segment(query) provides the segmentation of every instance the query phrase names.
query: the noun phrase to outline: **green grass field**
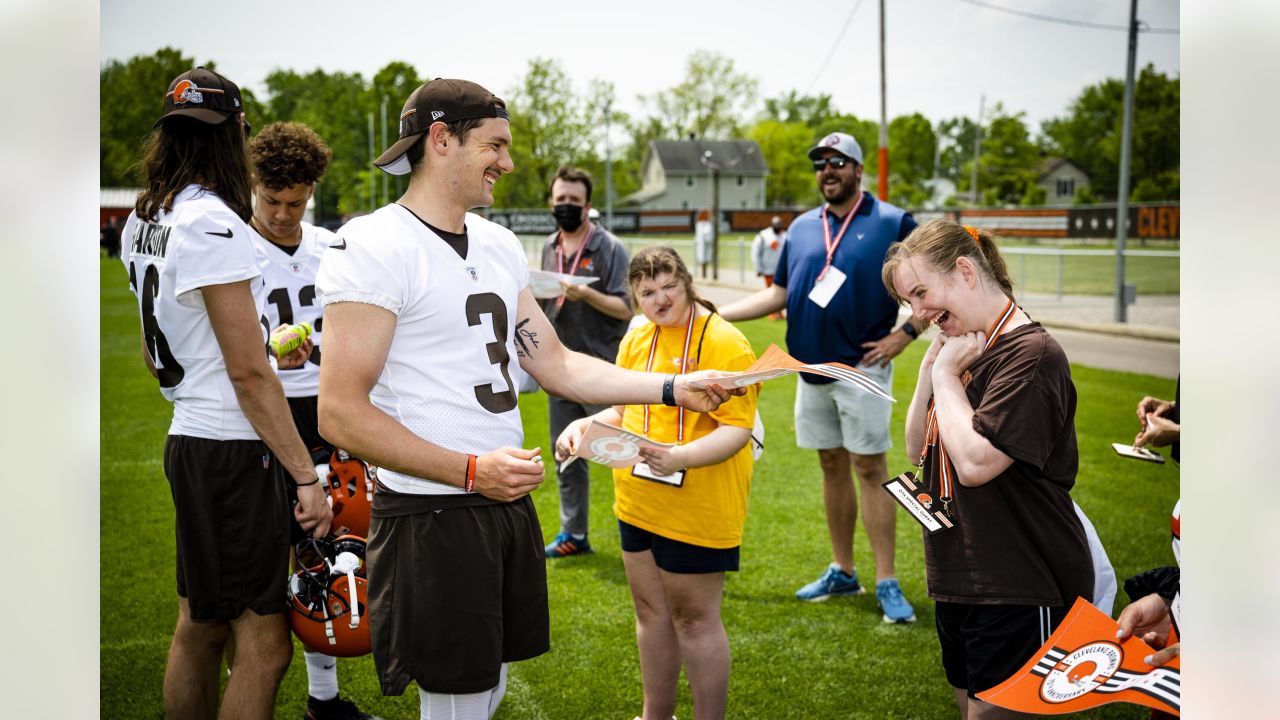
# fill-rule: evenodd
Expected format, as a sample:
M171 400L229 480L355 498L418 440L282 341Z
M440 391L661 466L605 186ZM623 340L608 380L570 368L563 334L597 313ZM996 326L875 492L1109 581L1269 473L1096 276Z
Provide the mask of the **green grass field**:
M872 594L809 605L793 598L794 589L816 577L830 559L815 453L794 448L793 383L784 379L767 384L761 396L767 449L755 472L740 571L727 578L723 613L733 654L728 716L735 718L953 718L956 713L940 664L931 603L926 599L920 533L908 518L898 518L897 574L920 619L914 626L883 625ZM101 275L101 441L100 674L102 718L161 718L161 685L168 643L176 615L172 505L160 458L171 412L141 362L136 305L119 262L103 260ZM611 509L612 483L604 469L593 465L591 522L597 554L551 562L548 569L551 602L552 652L512 667L508 692L498 719L629 719L641 711L641 687L632 613ZM1137 428L1132 408L1143 395L1173 396L1173 380L1075 367L1080 473L1074 496L1093 520L1121 580L1143 569L1173 563L1169 543L1169 513L1178 496L1179 468L1120 459L1109 443L1130 439ZM383 718L417 718L417 692L390 698L380 696L370 657L339 662L342 693ZM907 469L900 430L924 344L916 343L898 360L895 384L895 450L890 453L891 474ZM298 645L281 689L275 717L297 719L305 709L306 675ZM545 395L521 397L528 446L548 447ZM534 494L546 536L556 532L558 495L552 478ZM783 344L784 324L764 320L742 324L758 353L772 342ZM1111 705L1083 715L1090 718L1146 718L1148 712L1133 705ZM868 574L873 561L861 526L856 541L857 564ZM693 718L687 685L682 684L677 717Z

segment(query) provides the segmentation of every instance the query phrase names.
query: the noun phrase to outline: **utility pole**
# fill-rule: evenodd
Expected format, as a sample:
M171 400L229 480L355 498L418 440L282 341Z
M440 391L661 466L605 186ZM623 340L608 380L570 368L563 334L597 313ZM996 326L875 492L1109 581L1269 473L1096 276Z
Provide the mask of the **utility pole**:
M374 114L370 110L367 115L367 129L368 147L370 162L369 168L373 168L372 161L377 157L374 153ZM376 192L375 179L373 174L373 170L368 170L369 184L370 212L376 210Z
M605 178L606 202L606 226L612 233L614 230L613 205L613 192L611 146L611 108L612 98L610 97L606 102L604 110L606 127L605 140L606 159Z
M1133 104L1138 23L1136 12L1137 0L1131 0L1131 10L1128 37L1127 62L1119 182L1117 193L1116 237L1116 277L1115 318L1118 323L1127 322L1127 304L1125 294L1125 254L1128 229L1128 205Z
M387 97L384 93L381 97L380 109L381 115L381 148L388 148L387 139ZM383 172L379 172L381 179L381 185L383 204L389 204L388 185L388 174Z
M879 5L880 72L880 101L881 117L879 137L878 162L879 166L878 179L878 195L880 200L887 201L889 192L889 144L886 97L885 22L885 0L880 0Z
M985 95L981 95L979 111L976 123L971 181L971 204L977 206L979 201L978 182L979 159L982 130L982 120L985 108Z

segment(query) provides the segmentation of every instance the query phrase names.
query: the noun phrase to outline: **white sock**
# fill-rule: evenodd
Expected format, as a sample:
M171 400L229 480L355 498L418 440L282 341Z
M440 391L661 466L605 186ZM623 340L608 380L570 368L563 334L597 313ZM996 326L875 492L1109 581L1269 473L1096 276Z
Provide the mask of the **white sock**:
M570 537L576 540L585 540L587 536L585 533L581 534L574 533L570 533Z
M309 695L317 700L323 701L335 699L339 692L339 687L336 666L336 657L310 651L304 651L304 655L307 669Z
M499 705L505 695L507 684L508 669L509 663L502 663L500 671L500 677L498 685L491 691L488 718L492 718L496 712Z
M490 720L505 692L506 680L506 664L503 664L499 683L495 688L477 693L457 694L428 693L419 688L420 702L420 720Z

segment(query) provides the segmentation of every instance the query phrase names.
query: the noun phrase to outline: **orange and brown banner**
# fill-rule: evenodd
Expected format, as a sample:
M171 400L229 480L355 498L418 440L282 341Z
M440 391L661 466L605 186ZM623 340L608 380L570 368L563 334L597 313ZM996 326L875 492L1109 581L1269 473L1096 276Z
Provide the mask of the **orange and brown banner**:
M1155 650L1133 635L1121 642L1116 640L1118 623L1079 597L1068 615L1037 653L1012 677L995 687L976 695L980 700L1016 711L1037 714L1067 714L1114 702L1127 702L1146 706L1180 716L1180 664L1178 658L1163 666L1152 668L1143 660Z

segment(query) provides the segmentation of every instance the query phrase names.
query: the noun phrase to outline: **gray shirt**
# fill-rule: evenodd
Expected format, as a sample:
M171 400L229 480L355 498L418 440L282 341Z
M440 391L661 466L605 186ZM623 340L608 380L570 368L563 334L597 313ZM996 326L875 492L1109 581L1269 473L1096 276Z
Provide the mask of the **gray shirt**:
M628 321L616 319L598 311L587 302L566 300L557 307L559 298L541 301L544 311L556 330L560 340L567 348L611 362L615 361L619 343L627 329ZM628 283L629 257L626 249L616 237L599 225L595 225L572 274L579 276L595 276L600 278L589 286L605 294L619 297L631 308L630 290ZM567 253L563 259L564 268L558 262L559 231L547 237L541 256L541 270L570 273L574 253Z
M774 275L786 237L787 231L785 230L775 233L772 227L767 227L756 235L752 245L752 254L755 272L762 275Z

